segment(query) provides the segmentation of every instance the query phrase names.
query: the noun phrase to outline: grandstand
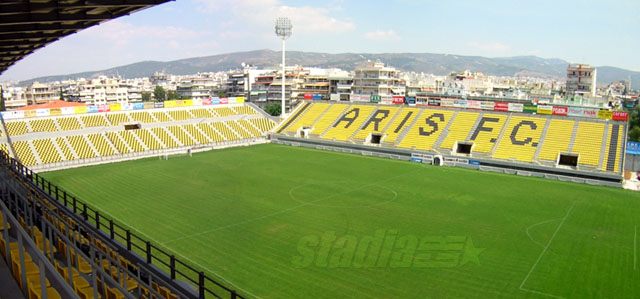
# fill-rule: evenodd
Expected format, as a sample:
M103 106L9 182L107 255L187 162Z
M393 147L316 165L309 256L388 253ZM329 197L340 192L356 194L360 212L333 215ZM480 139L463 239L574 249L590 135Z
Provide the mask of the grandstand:
M275 129L272 139L282 143L304 144L315 147L346 148L359 152L378 152L384 155L395 155L408 160L412 157L431 163L436 155L446 164L487 170L516 171L525 175L544 175L549 177L585 181L592 183L599 182L619 186L623 170L623 151L627 127L626 122L608 118L591 118L562 115L533 114L521 112L469 110L451 107L388 106L364 103L339 103L311 102L300 104L296 110Z
M138 110L42 117L31 119L5 119L2 131L8 132L8 136L0 136L0 143L9 153L34 170L46 170L118 160L165 154L180 151L201 150L263 140L274 126L275 122L249 104L232 104L227 107L199 106Z

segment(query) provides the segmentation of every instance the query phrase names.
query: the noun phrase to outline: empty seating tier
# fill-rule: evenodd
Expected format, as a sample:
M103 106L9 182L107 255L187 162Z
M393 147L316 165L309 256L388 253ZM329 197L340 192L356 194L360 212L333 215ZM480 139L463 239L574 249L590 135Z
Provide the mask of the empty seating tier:
M95 153L83 136L68 136L67 138L73 149L76 153L79 158L81 159L92 158L97 157Z
M166 129L161 127L157 127L155 128L151 128L151 130L162 142L166 147L171 148L179 147L179 145L170 135L166 130Z
M16 141L12 143L15 150L18 158L24 165L29 166L36 165L37 161L29 145L28 141Z
M399 107L378 107L378 109L373 113L369 119L362 124L358 131L353 138L355 140L363 140L372 133L382 133L382 132L395 116L400 109Z
M188 136L187 132L183 130L180 126L174 125L176 126L170 126L166 128L184 145L186 146L190 146L195 144L195 141L189 136Z
M160 122L168 122L172 121L168 114L162 111L155 111L157 112L153 112L153 116Z
M416 108L404 108L398 114L391 124L384 132L385 137L384 137L383 141L389 143L395 143L397 138L408 126L412 124L415 119L421 111L420 109Z
M131 120L127 114L125 113L107 113L106 115L108 119L112 126L117 126L123 123L131 122Z
M209 124L224 136L226 140L230 141L233 140L237 140L241 138L235 133L227 126L222 122L213 122Z
M540 160L557 161L558 157L560 153L567 153L569 148L574 128L575 122L571 120L551 119L547 131L545 138L543 141L541 149L537 158Z
M28 132L29 132L26 121L12 121L10 122L5 122L8 135L10 135L15 136L24 134Z
M56 119L61 129L61 130L65 131L74 130L78 130L82 129L82 127L77 117L62 117Z
M311 132L310 133L314 135L320 135L324 133L331 125L337 121L338 117L348 109L350 105L332 105L323 115L320 119L316 121Z
M347 109L334 125L322 136L324 139L344 141L348 140L353 134L371 115L376 108L376 106L368 105L354 105Z
M467 141L474 143L472 150L474 152L487 153L491 152L494 147L497 143L499 135L504 125L508 115L498 114L484 114L479 120L475 129Z
M148 129L137 129L131 131L138 136L140 140L144 143L149 150L155 150L163 148L163 147L156 138L152 135Z
M274 128L275 124L275 123L267 118L253 118L248 120L257 127L264 133L266 133L270 131Z
M252 134L245 129L239 124L235 121L226 121L224 122L228 125L238 134L244 139L252 138L253 137Z
M117 133L120 134L120 135L129 146L134 152L141 152L145 150L143 146L136 138L130 130L126 130L128 131L121 131Z
M125 143L116 132L107 132L106 135L107 137L116 148L120 154L126 154L130 152L132 152L131 151Z
M98 152L100 156L108 156L115 155L116 153L111 146L107 140L106 137L101 134L89 134L87 136Z
M247 120L243 120L245 119L241 120L238 120L238 122L241 126L247 130L255 137L261 136L262 134L261 130L260 130L250 122Z
M91 115L81 116L82 122L83 122L85 127L98 127L109 126L106 119L105 119L104 115L100 114L101 115Z
M252 108L253 107L242 105L244 106L236 106L231 108L237 113L235 114L243 114L252 115L257 114L259 113Z
M197 127L205 133L209 138L215 142L221 142L226 141L226 138L219 133L208 123L200 123L196 125L198 126Z
M399 143L397 147L413 149L430 150L435 142L443 131L448 122L451 121L454 112L450 110L439 110L425 109L418 117L415 123L404 138Z
M578 129L571 153L580 154L578 163L593 166L598 166L599 164L605 126L603 123L595 123L583 121L580 121L578 125Z
M145 111L141 112L134 112L130 113L131 118L135 121L141 122L144 123L154 123L155 121L149 112Z
M467 137L480 114L473 112L463 112L461 111L456 114L452 124L449 126L448 133L446 137L439 147L449 149L453 149L457 142L466 141Z
M212 109L221 117L225 117L234 115L238 114L235 111L230 108L226 107L221 107Z
M192 118L192 116L188 111L184 110L169 110L168 113L171 117L173 120L178 121L190 119Z
M209 109L201 108L197 109L192 109L190 112L197 118L212 118L216 117Z
M181 126L189 133L189 134L195 138L198 144L203 144L210 143L209 139L202 133L197 129L195 125L189 124Z
M524 162L532 162L536 151L540 143L540 138L546 124L546 118L517 116L513 115L510 119L505 132L499 144L493 157L500 159L513 159Z
M54 132L58 131L57 127L52 119L36 119L28 121L30 122L31 130L34 132Z
M316 121L319 116L329 108L330 104L322 103L315 103L309 108L307 108L307 111L303 113L303 115L299 117L297 121L295 121L291 124L289 126L286 131L289 132L294 132L298 131L301 127L309 127Z
M55 163L63 160L60 156L51 139L37 139L33 140L33 144L40 159L43 164Z
M65 140L64 137L56 137L55 140L62 152L64 157L63 158L68 161L76 159L74 155L73 155L69 146Z

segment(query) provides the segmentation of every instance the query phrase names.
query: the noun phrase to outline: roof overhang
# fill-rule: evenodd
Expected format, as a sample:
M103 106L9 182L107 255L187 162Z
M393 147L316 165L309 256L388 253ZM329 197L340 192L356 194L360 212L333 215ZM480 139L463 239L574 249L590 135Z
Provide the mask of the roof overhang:
M9 0L0 2L0 75L13 64L36 50L61 38L92 26L153 6L164 3L171 0Z

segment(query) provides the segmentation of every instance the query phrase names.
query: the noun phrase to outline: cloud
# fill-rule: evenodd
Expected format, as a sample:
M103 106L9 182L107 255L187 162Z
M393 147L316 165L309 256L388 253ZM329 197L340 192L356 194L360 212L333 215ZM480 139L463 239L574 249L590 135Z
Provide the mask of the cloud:
M507 45L497 42L487 42L483 43L479 42L470 42L469 41L468 46L485 52L496 54L506 54L510 52L511 50L511 46Z
M223 10L232 12L236 19L252 23L254 28L268 28L272 31L276 17L287 17L292 20L294 34L314 34L318 32L335 33L339 33L349 31L355 29L355 24L349 21L341 20L331 16L331 12L338 8L332 4L326 8L322 7L303 6L298 7L283 5L280 0L238 0L234 1L230 0L198 0L204 12L218 12Z
M401 40L401 37L396 33L392 30L391 29L386 31L379 30L372 32L368 32L364 34L364 38L372 40L377 41L396 41Z

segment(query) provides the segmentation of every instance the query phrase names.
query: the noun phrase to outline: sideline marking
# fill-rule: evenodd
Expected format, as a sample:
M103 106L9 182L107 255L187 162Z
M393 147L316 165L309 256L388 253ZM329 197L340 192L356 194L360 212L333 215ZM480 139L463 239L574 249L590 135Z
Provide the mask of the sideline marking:
M636 270L637 266L637 226L638 225L634 226L634 268L633 266L634 271Z
M554 240L557 234L563 225L570 214L575 205L575 201L574 201L564 217L547 244L532 267L531 268L519 287L520 290L531 292L556 298L565 298L562 297L537 291L526 289L523 287L533 271L540 261L548 249L551 244Z

